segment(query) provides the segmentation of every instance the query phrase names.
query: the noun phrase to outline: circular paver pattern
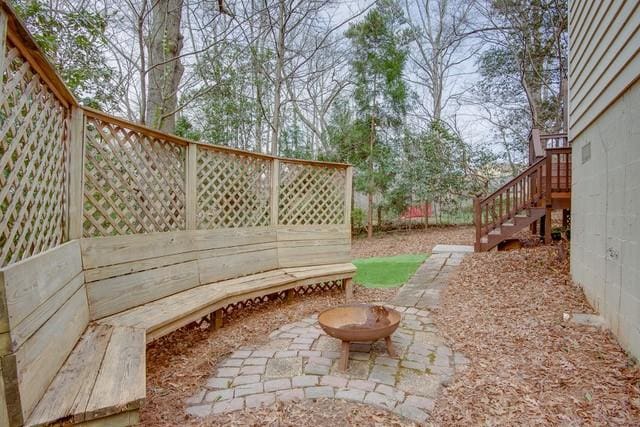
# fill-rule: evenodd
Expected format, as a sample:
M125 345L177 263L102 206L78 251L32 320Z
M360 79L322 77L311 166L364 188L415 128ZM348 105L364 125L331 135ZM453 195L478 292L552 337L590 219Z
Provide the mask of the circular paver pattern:
M469 362L462 354L452 352L439 335L430 318L429 312L412 307L402 307L379 303L402 312L402 322L391 338L399 357L389 358L383 340L373 343L352 343L348 371L339 372L340 341L325 334L317 323L317 315L283 326L272 333L267 344L257 347L245 347L233 353L218 365L216 374L207 381L206 387L187 400L187 414L201 417L272 404L278 401L285 401L320 398L335 398L375 405L392 411L415 421L422 422L426 420L442 385L450 381L456 370L464 368Z

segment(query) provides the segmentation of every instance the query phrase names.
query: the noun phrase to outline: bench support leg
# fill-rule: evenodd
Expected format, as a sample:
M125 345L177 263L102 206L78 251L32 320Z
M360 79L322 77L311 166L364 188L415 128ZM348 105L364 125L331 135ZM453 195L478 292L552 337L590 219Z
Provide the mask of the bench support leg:
M345 299L347 303L351 302L353 299L353 282L351 278L344 279L344 281Z
M296 294L295 289L288 289L286 292L286 302L292 302Z
M213 325L213 330L217 330L222 328L223 324L223 311L224 310L220 309L214 312L212 316L213 318L212 327Z

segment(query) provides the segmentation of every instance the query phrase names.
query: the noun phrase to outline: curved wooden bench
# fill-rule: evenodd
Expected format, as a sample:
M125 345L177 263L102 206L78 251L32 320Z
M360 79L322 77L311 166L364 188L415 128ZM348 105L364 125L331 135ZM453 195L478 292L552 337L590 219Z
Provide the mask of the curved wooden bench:
M233 303L303 286L332 281L342 281L348 296L355 267L349 262L350 234L340 226L304 226L300 227L264 227L167 233L76 240L1 270L0 279L5 293L0 300L0 352L2 356L0 396L7 395L6 405L0 401L0 422L6 406L9 425L46 425L69 422L89 425L100 421L117 427L138 423L138 411L145 398L145 345L149 342Z

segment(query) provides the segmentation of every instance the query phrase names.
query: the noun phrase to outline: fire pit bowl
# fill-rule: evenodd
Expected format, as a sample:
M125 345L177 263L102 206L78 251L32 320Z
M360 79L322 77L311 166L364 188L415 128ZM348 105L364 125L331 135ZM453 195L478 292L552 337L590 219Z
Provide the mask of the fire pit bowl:
M348 366L350 342L367 342L385 338L388 353L392 357L396 357L392 345L390 336L398 327L402 316L398 311L378 305L362 304L349 304L330 308L320 313L318 319L320 325L327 334L342 341L342 351L340 367L344 372Z

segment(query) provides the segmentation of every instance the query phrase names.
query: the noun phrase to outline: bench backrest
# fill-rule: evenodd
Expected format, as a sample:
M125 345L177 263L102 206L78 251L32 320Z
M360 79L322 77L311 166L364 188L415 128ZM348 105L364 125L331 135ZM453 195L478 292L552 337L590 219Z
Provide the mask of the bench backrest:
M87 327L89 320L89 308L85 289L80 248L80 243L75 240L0 270L0 290L5 290L0 299L0 347L2 378L7 414L11 424L21 424L31 412ZM0 422L3 416L2 402L0 402Z
M86 283L92 321L198 286L284 267L292 267L349 262L350 237L349 232L337 226L297 226L293 227L258 227L212 230L203 230L83 239L81 241Z

